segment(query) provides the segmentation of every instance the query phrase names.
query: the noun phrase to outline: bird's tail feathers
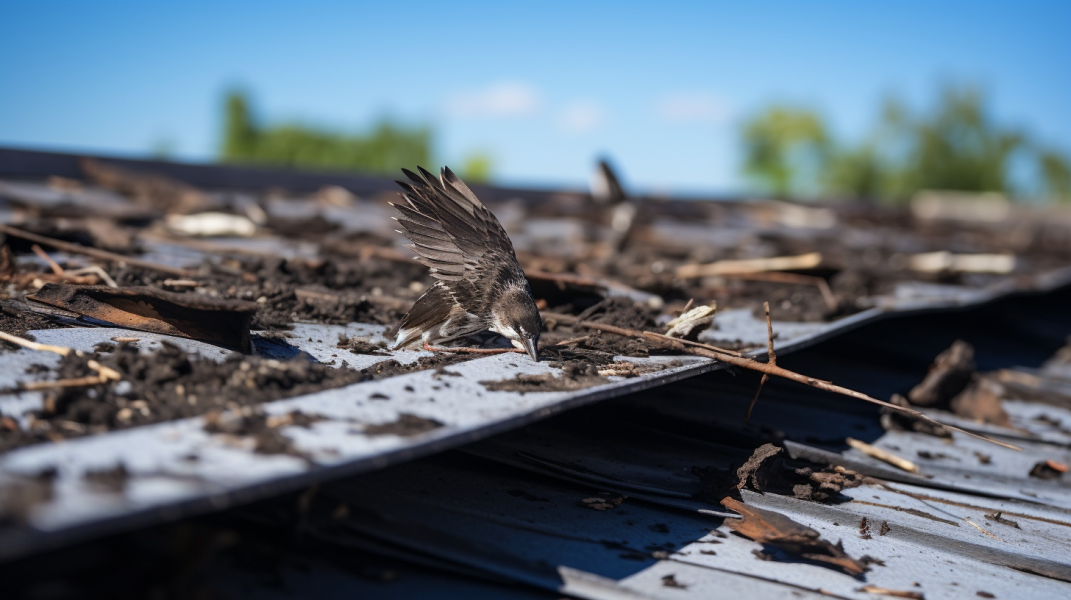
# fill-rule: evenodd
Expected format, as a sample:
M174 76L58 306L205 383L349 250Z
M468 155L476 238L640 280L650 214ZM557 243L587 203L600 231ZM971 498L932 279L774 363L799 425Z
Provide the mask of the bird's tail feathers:
M422 336L422 331L418 328L401 328L398 332L393 343L390 346L390 350L396 350L405 348L414 344L420 340Z

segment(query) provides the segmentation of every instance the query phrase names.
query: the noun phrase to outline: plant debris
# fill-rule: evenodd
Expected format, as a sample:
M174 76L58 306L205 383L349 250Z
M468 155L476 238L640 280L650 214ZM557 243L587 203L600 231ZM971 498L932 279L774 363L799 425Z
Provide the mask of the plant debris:
M387 344L382 341L373 341L362 338L351 338L343 334L339 334L339 339L337 347L347 350L355 354L383 356L389 356L390 354L387 350Z
M119 373L122 381L109 381L87 386L50 389L45 391L44 408L29 412L29 426L24 429L0 429L0 452L24 445L68 438L201 415L213 410L224 411L376 378L376 374L344 367L336 368L311 362L300 356L287 361L235 355L218 362L189 353L165 341L155 353L145 353L126 343L112 353L70 354L62 358L54 371L59 379L69 379L96 374L88 363L96 362Z
M911 403L917 406L941 408L947 408L953 398L965 389L975 373L974 350L971 345L958 339L951 347L937 356L924 380L913 388L907 396Z
M864 516L861 520L859 526L859 534L861 538L866 539L872 539L870 525L868 519Z
M865 481L862 475L841 467L828 466L824 467L803 461L791 461L786 458L782 448L771 444L763 444L750 457L738 466L727 470L722 470L711 467L693 467L692 472L705 484L701 497L716 504L729 495L736 497L738 490L747 489L761 493L770 492L818 502L830 502L842 499L841 490L857 487Z
M726 498L721 501L722 505L741 514L744 519L726 521L727 526L735 532L761 544L772 546L824 566L838 569L852 576L858 576L869 570L867 566L847 555L839 543L835 545L823 539L817 531L798 523L779 513L749 506L733 498Z
M901 412L883 408L881 412L880 423L885 431L896 431L900 430L913 431L924 434L947 439L951 439L953 433L949 429L912 416ZM892 394L889 403L903 408L911 408L911 403L902 394Z
M287 454L303 458L307 458L304 454L294 449L291 439L284 435L279 429L289 426L308 427L321 418L296 411L292 411L280 417L269 416L257 407L245 406L235 410L213 410L205 415L203 430L211 433L222 434L253 439L253 451L262 454Z
M1029 472L1029 476L1045 480L1053 480L1061 478L1068 470L1068 465L1049 459L1036 463Z
M908 399L913 405L949 410L955 414L969 419L1001 426L1008 426L1011 421L1001 405L1001 399L1006 393L998 379L976 372L973 346L958 339L952 346L937 356L924 380L909 392ZM927 426L912 424L910 428L924 433ZM896 419L903 424L905 418Z
M394 435L408 437L422 434L442 427L443 423L437 420L408 413L400 413L397 419L391 422L364 426L363 431L369 435Z
M869 585L858 588L856 591L873 594L877 594L899 598L905 598L911 600L925 600L924 594L920 592L889 589L877 586Z
M479 381L485 388L491 391L507 391L520 393L572 391L603 384L609 382L607 378L600 376L598 368L589 363L582 363L578 361L566 361L561 364L561 375L550 373L536 375L526 374L519 374L514 377L496 381Z
M986 514L984 516L987 520L991 520L997 523L1013 527L1017 529L1021 529L1018 522L1008 519L1003 516L1001 512L997 511L997 512Z
M667 574L661 578L662 584L663 586L681 589L687 589L688 586L676 580L675 574Z
M83 474L83 478L90 486L96 490L114 494L120 494L124 492L130 474L125 465L121 462L114 467L104 469L87 471Z
M116 289L104 286L73 286L65 284L47 284L29 299L61 308L123 327L168 335L195 339L238 349L247 354L253 352L249 334L251 320L260 306L253 302L163 291L153 287L131 287Z

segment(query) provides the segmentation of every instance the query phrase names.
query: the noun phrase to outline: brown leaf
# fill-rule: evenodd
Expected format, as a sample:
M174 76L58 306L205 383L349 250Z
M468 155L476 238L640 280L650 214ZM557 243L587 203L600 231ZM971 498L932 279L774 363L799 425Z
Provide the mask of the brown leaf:
M727 525L737 533L762 544L768 544L806 559L836 567L851 575L859 575L868 570L866 566L847 555L840 546L823 539L817 531L796 522L786 516L776 512L748 506L741 502L730 498L726 498L721 501L723 506L737 512L743 516L742 520L727 521Z

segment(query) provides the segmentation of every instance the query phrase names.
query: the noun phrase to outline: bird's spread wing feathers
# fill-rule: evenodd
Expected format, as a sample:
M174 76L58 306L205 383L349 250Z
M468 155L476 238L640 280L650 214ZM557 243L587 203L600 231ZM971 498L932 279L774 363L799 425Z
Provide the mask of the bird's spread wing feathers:
M456 294L465 286L463 282L475 283L482 271L492 266L514 270L523 278L508 236L497 219L450 169L444 168L439 179L421 167L418 174L402 169L410 181L397 183L404 189L405 203L394 204L401 214L396 219L403 228L401 232L413 243L407 246L416 253L418 260L429 268L433 276L446 284Z
M491 304L507 288L527 285L508 236L497 219L453 172L444 167L439 178L419 167L419 174L402 169L409 181L398 182L404 191L405 203L393 204L400 213L396 219L402 227L401 232L413 243L408 246L438 281L423 295L403 318L395 347L404 347L420 339L447 340L485 330L490 326Z

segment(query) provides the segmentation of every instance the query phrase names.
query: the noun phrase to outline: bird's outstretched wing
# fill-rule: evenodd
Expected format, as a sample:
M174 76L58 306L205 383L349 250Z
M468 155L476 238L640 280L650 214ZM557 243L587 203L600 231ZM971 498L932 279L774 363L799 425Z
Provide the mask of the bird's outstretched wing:
M410 182L397 182L404 190L405 203L394 204L401 214L396 219L405 231L399 231L413 242L408 248L415 252L419 261L429 267L432 275L443 283L466 309L473 310L474 296L480 293L479 284L500 284L525 281L507 234L497 219L449 168L444 168L439 179L421 167L418 174L402 169Z
M490 253L498 254L515 262L513 247L506 233L494 215L482 204L465 184L448 168L444 168L439 179L424 169L418 168L420 175L403 169L410 182L397 182L404 190L405 204L393 204L401 214L396 219L405 230L401 232L413 243L408 247L416 253L419 261L429 267L433 276L440 280L449 281L467 277L484 256Z

